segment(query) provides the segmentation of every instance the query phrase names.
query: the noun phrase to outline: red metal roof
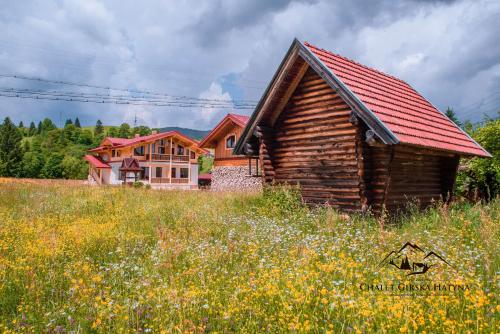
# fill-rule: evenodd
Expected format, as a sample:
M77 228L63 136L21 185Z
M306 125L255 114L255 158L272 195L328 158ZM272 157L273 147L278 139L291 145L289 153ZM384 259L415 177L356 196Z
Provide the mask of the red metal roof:
M198 176L198 180L204 180L208 181L212 179L212 174L208 173L203 173L205 174L201 174Z
M199 142L175 130L166 132L132 138L128 139L124 138L106 137L101 143L99 147L89 150L89 152L94 152L99 151L106 148L104 143L109 142L113 148L121 148L145 142L153 141L158 139L165 138L172 136L178 137L197 146ZM207 151L199 147L197 148L204 153L207 153Z
M102 161L97 157L90 155L85 155L85 160L86 160L95 167L98 168L111 168L109 165Z
M395 134L401 143L409 144L450 151L465 154L481 156L492 156L474 141L449 119L407 83L399 79L376 70L357 63L344 57L316 47L306 42L304 45L348 87L366 107L372 111L387 128Z
M217 134L227 123L231 121L237 125L243 128L246 126L249 120L249 118L250 117L243 115L228 113L214 128L199 144L200 147L208 147L207 145Z

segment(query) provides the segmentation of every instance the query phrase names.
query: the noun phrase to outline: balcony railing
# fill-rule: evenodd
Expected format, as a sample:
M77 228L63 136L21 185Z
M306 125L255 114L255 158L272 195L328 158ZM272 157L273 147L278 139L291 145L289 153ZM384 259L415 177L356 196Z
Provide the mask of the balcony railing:
M172 161L175 162L189 162L189 156L187 155L178 155L162 154L158 154L154 153L152 154L151 155L151 160L156 161L170 161L171 156L172 157Z
M180 184L189 183L189 179L187 178L172 178L170 183L170 178L166 178L160 177L162 178L151 178L151 183L160 184L170 184L168 183L176 184Z

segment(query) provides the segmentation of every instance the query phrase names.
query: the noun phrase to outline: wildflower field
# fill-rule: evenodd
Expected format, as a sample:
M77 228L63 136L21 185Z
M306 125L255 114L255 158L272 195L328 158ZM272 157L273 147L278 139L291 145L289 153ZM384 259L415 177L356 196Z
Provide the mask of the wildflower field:
M500 315L499 288L499 200L481 205L462 203L446 207L439 205L423 213L414 212L405 218L385 223L370 217L340 215L330 208L312 209L301 206L294 189L279 189L260 194L158 191L129 188L93 187L62 183L39 184L0 180L0 331L7 333L218 333L294 332L301 333L498 333ZM432 250L444 257L451 264L431 269L424 275L407 276L395 267L379 265L384 256L408 241ZM468 289L421 291L409 289L394 292L360 287L398 281L402 287L417 285L422 281L445 286L468 286Z

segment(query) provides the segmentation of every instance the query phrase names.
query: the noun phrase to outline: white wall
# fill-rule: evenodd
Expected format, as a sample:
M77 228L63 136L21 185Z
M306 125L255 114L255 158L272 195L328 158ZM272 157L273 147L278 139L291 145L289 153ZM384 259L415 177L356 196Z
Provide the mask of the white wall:
M123 181L119 180L119 169L121 165L121 162L117 162L119 163L108 163L111 167L109 180L109 184L121 184L122 182Z
M191 165L190 178L190 184L195 185L199 184L198 183L198 164L193 164Z

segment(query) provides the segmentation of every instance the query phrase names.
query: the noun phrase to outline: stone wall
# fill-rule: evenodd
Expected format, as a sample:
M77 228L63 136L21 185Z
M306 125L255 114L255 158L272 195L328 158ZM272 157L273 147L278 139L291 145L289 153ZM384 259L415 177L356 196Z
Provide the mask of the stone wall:
M261 177L248 176L248 167L244 166L219 166L213 168L212 173L211 190L218 191L230 190L247 191L257 191L262 189L262 182Z

